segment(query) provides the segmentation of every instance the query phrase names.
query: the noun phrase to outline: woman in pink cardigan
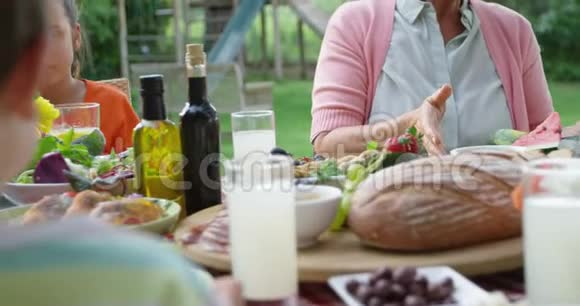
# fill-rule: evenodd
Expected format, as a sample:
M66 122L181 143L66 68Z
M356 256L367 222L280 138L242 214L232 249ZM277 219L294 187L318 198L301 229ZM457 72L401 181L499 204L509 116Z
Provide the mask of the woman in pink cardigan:
M316 152L337 155L362 152L370 140L380 142L402 133L415 124L425 136L424 145L430 154L442 154L455 147L486 144L495 131L502 128L511 128L528 131L542 122L554 110L543 69L539 46L530 24L524 17L505 7L480 0L360 0L347 3L338 9L329 23L322 47L314 82L311 138Z

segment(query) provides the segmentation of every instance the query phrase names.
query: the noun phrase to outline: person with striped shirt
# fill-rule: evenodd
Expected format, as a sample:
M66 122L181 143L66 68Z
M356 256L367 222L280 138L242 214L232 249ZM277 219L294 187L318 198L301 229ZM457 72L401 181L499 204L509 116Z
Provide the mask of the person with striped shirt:
M77 219L57 223L23 227L13 226L0 226L0 305L13 306L186 306L199 305L235 305L235 301L241 301L239 287L229 280L223 280L216 284L202 271L180 256L174 248L158 239L142 234L120 230L91 220ZM43 77L40 71L45 55L46 34L44 2L54 0L1 0L0 5L0 36L4 40L0 47L0 161L0 192L6 182L20 171L32 156L37 138L35 114L33 99L36 94L39 80Z

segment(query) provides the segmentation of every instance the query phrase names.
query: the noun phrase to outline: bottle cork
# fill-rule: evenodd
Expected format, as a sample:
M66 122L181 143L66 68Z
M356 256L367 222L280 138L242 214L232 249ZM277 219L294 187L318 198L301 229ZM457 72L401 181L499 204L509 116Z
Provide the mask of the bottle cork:
M187 61L190 66L201 65L205 65L206 63L206 54L204 51L204 45L202 44L188 44L187 47Z

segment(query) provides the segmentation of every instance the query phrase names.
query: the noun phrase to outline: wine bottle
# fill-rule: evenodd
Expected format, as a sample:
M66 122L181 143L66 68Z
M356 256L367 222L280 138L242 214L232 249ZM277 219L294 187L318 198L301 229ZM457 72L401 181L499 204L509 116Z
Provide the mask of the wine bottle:
M183 158L181 152L180 135L178 126L174 123L167 119L163 96L164 92L163 75L150 75L140 77L143 108L142 119L139 125L134 129L134 149L136 164L136 183L138 192L147 197L166 199L178 202L182 208L182 218L186 215L183 186Z
M182 151L185 158L184 174L186 207L188 215L221 203L220 164L220 135L218 114L208 99L207 90L206 55L201 44L189 44L187 48L186 62L189 87L188 94L188 102L180 115L181 119L181 137Z

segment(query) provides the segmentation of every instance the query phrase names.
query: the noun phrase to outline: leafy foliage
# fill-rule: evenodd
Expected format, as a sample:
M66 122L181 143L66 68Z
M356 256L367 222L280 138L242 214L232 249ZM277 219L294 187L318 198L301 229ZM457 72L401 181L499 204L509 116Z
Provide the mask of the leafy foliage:
M580 1L574 0L560 0L558 5L552 5L551 9L541 15L536 24L536 33L542 47L544 63L547 74L556 79L565 81L580 80L580 48L580 39L578 39L578 29L580 29Z
M541 46L546 72L550 79L571 81L580 79L580 39L577 39L577 32L580 27L580 0L491 0L512 8L528 18L532 22ZM92 79L106 79L120 76L118 16L116 0L81 0L81 23L84 28L87 53L84 62L83 76ZM142 41L129 44L131 53L152 52L164 54L172 54L173 47L172 19L155 14L159 8L172 8L173 0L127 0L128 29L131 34L147 35L164 34L165 38L155 41ZM281 11L282 48L286 62L298 62L296 18L288 8L284 7ZM248 33L246 47L248 61L259 62L261 58L258 17L252 30ZM310 29L305 30L307 60L312 62L316 60L320 46L320 40ZM331 12L345 0L314 0L322 9ZM268 18L268 59L272 60L271 8L266 10ZM195 33L204 31L196 28Z
M83 68L81 74L84 78L93 79L109 79L119 77L120 73L120 65L118 19L118 14L116 0L82 0L79 6L80 14L80 22L83 28L85 53L82 59Z
M492 2L497 2L513 9L525 16L531 21L540 45L542 49L542 57L544 62L546 73L550 79L565 81L580 81L580 42L577 31L580 27L580 0L528 0L524 1L518 0L496 0Z

